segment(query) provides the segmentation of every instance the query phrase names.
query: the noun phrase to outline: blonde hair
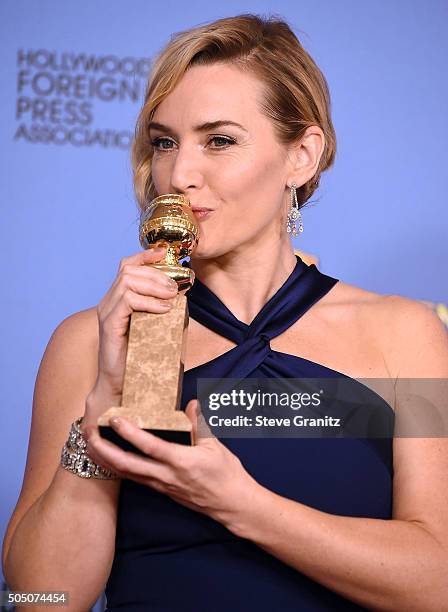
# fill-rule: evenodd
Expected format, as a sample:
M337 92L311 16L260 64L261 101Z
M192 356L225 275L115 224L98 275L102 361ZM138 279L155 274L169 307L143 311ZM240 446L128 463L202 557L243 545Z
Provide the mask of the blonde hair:
M298 141L310 125L318 125L325 135L325 146L315 175L296 191L299 203L302 207L318 187L321 173L332 165L336 152L336 137L330 114L331 102L326 79L312 58L305 50L287 23L276 17L263 18L253 14L242 14L237 16L220 19L173 35L154 61L147 85L143 106L137 120L132 148L132 161L135 194L140 208L158 195L155 191L151 173L152 149L148 126L158 105L170 94L190 66L225 62L247 71L258 78L264 86L264 97L260 110L272 121L279 143L289 144Z

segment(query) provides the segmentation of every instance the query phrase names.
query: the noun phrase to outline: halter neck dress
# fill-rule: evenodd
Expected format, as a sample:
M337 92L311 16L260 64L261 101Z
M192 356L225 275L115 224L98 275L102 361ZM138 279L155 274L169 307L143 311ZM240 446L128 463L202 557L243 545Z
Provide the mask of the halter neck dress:
M364 609L279 560L248 540L236 536L215 520L180 505L167 496L130 480L123 480L119 497L115 555L106 587L107 611L196 612L273 612L355 610ZM392 438L319 438L222 438L221 442L240 458L244 467L260 484L276 493L324 512L343 516L392 519L392 483L393 473ZM284 378L317 377L321 378L346 377L341 373L315 362L271 349L270 341L292 325L339 281L320 272L314 264L308 266L296 255L296 266L285 282L249 325L239 321L213 292L197 278L187 295L190 317L237 344L230 351L184 373L181 405L184 410L189 400L197 397L197 379L231 377ZM393 419L393 409L383 399L384 407Z

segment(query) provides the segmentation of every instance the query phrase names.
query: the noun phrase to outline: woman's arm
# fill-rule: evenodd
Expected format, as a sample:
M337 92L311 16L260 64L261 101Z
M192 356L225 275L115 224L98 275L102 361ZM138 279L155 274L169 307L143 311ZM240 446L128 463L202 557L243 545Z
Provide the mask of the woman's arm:
M429 525L419 520L384 520L338 516L319 511L297 502L279 496L263 487L254 490L249 504L238 515L223 521L226 527L238 536L249 539L269 553L325 586L367 608L377 610L402 610L428 612L448 609L448 550L446 546L447 537L440 543L431 528L431 514L433 501L429 499L426 515ZM437 445L437 440L429 443L424 452L434 457L443 452L448 458L448 449ZM443 509L446 516L448 502L446 498ZM445 481L447 467L445 458Z
M61 449L67 438L71 423L85 412L85 403L108 401L88 395L96 379L98 347L96 310L92 309L75 314L63 321L53 335L44 354L36 382L27 464L21 493L7 530L3 545L3 567L5 577L11 590L31 591L48 590L69 591L70 604L67 609L79 611L89 610L103 590L113 561L118 497L120 480L83 479L59 467Z
M129 323L133 311L140 311L158 314L169 311L178 290L177 284L167 278L163 272L147 265L162 260L167 248L156 248L141 251L121 260L114 282L96 308L81 312L65 320L54 333L45 353L37 379L26 471L22 491L8 528L3 547L3 561L4 573L11 588L25 590L64 590L70 592L70 609L78 612L89 609L103 589L113 563L118 500L120 481L87 481L59 468L62 447L67 439L71 423L80 416L84 416L82 429L88 440L87 452L95 462L115 471L107 461L102 461L95 453L95 439L100 439L97 418L110 407L120 405L124 379ZM107 450L121 450L103 438L100 445Z
M271 554L327 587L365 607L377 610L442 611L448 608L448 441L446 430L438 438L394 438L394 500L392 520L344 517L326 513L282 497L256 484L252 486L250 503L246 502L233 514L223 515L221 522L238 536L249 539ZM427 307L406 299L394 298L394 305L400 308L400 315L392 318L396 320L395 346L388 354L396 353L400 369L394 369L402 377L427 380L433 378L445 382L448 378L448 345L446 331L440 321Z

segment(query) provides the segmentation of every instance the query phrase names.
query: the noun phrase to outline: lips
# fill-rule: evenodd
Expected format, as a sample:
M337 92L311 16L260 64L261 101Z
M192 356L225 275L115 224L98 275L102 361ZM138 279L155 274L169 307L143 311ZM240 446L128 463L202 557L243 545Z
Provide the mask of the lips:
M193 208L192 206L192 211L197 220L204 220L208 218L214 210L208 208L202 207L198 207L194 206Z

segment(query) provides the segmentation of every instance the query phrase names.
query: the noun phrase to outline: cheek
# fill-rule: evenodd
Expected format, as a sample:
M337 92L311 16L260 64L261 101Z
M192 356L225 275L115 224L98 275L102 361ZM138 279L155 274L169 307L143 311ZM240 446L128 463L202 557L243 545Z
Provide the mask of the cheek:
M284 180L282 162L277 158L264 156L260 158L253 158L237 164L229 164L225 167L213 178L214 190L221 202L223 215L228 218L236 216L241 219L241 214L244 213L245 218L252 218L251 215L260 215L264 209L268 217L275 213L276 203L282 196L284 186L281 182Z
M153 159L151 170L151 174L155 189L159 194L167 193L170 182L171 170L171 166L168 159Z
M273 160L268 156L244 155L227 160L228 163L222 164L217 173L215 174L221 183L229 186L229 188L241 188L256 184L264 179L269 183L269 175L265 176L269 171L273 169Z

